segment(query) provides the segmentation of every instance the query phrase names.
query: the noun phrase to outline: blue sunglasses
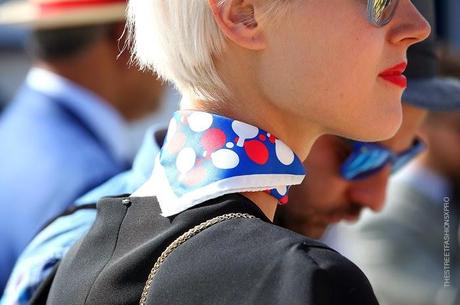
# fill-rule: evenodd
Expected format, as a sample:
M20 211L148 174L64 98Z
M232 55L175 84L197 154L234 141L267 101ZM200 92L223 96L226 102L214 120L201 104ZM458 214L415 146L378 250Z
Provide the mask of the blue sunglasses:
M368 12L368 20L374 25L378 27L382 27L389 23L392 19L395 13L397 7L399 3L399 0L368 0L367 8Z
M389 164L392 166L392 174L399 170L423 151L425 150L426 146L421 139L416 139L411 146L411 147L401 153L397 154L385 147L376 143L367 143L356 141L350 141L352 147L352 151L345 161L342 164L340 171L343 178L347 180L357 180L365 178L379 171Z

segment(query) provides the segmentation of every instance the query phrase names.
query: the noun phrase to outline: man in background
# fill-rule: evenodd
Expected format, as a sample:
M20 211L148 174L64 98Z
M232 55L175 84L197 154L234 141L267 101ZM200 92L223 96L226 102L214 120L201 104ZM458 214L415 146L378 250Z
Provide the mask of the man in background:
M353 223L358 220L363 210L369 209L378 213L383 207L386 194L387 183L393 170L390 157L392 155L405 162L397 167L400 168L417 156L425 147L420 140L416 138L416 132L428 111L403 103L403 122L399 131L391 140L375 143L366 143L356 142L334 136L322 136L315 142L309 155L304 163L308 171L308 175L301 185L291 187L289 194L289 205L278 207L277 214L277 220L280 225L307 236L317 239L322 238L329 227L342 221Z
M382 305L457 305L460 301L460 255L459 251L460 197L460 112L455 112L430 113L422 128L422 132L427 141L429 148L426 154L394 178L389 185L386 207L380 215L366 215L357 226L347 228L341 236L351 243L342 245L341 249L366 272ZM458 67L454 74L460 74L460 65L458 60L448 62L448 70Z
M23 85L0 118L0 138L3 146L0 152L0 191L2 212L0 216L0 294L17 257L36 233L49 219L63 210L78 197L114 175L128 168L133 156L127 144L127 123L151 113L157 108L163 91L161 84L150 74L139 72L136 67L128 67L129 53L122 51L124 44L123 37L126 4L125 0L78 0L74 1L57 0L13 2L0 6L0 24L25 24L31 28L31 52L34 57L34 63Z

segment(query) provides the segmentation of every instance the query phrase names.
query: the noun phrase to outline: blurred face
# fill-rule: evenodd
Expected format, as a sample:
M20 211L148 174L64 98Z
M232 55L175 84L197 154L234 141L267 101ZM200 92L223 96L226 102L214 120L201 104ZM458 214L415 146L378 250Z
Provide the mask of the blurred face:
M125 73L126 86L125 97L125 105L130 114L130 117L136 119L149 115L158 109L164 92L164 87L161 82L149 71L140 71L135 67L129 67Z
M345 180L340 174L340 167L351 152L351 148L347 141L339 137L327 135L319 138L315 143L307 159L304 163L307 169L307 176L301 185L291 187L289 194L289 204L277 209L283 225L294 231L317 239L324 233L328 226L344 220L353 222L357 220L363 208L367 207L376 211L380 210L383 204L387 182L390 174L389 166L366 179L354 181Z
M282 225L290 229L313 238L321 237L329 225L342 221L355 222L364 208L368 208L374 211L379 211L383 206L386 193L386 187L391 171L390 164L374 174L364 179L352 181L346 180L340 175L340 167L350 154L351 147L348 141L339 137L327 135L321 137L315 142L309 155L304 163L307 170L307 176L301 185L293 186L289 192L289 203L285 206L278 208L277 212ZM427 112L404 104L404 121L402 126L395 137L387 141L379 143L397 152L403 151L408 148L415 138L415 133Z
M138 67L130 62L131 57L128 50L123 49L120 53L120 47L122 46L125 29L125 23L120 22L113 25L105 40L100 42L104 44L106 51L97 59L101 61L104 59L110 62L110 71L107 67L107 73L111 78L109 84L109 90L115 93L114 101L118 110L123 114L123 117L129 121L137 120L149 115L158 109L164 92L164 87L154 74L148 71L140 71Z
M426 38L429 33L429 26L409 0L401 0L390 23L382 27L376 27L369 22L366 16L367 0L350 0L306 1L292 1L290 13L266 31L267 48L261 53L259 80L265 99L272 103L285 118L289 117L291 122L299 129L306 128L304 122L312 122L321 127L324 132L340 135L350 138L371 141L386 139L394 135L401 122L401 95L405 86L388 75L401 73L406 62L406 51L409 46Z

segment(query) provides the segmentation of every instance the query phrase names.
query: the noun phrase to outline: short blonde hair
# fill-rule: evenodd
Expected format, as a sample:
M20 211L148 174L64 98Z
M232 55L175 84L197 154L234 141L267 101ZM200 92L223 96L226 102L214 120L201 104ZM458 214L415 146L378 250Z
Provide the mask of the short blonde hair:
M157 73L162 79L173 82L180 92L186 97L205 100L215 100L220 99L228 93L225 85L217 73L213 59L221 55L226 46L226 40L215 21L207 0L130 0L128 6L128 28L130 40L132 44L133 59L144 69L149 69ZM270 0L264 8L264 17L278 15L281 10L280 4L289 0ZM218 5L223 5L227 0L218 0Z

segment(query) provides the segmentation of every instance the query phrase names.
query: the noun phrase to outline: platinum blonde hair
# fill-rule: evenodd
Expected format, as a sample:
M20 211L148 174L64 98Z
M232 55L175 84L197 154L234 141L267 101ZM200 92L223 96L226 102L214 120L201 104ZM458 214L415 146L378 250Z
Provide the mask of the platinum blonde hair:
M132 48L133 60L139 64L141 68L153 70L161 79L173 82L184 97L202 100L218 100L230 95L217 71L214 62L214 58L219 57L226 48L226 39L214 19L212 11L207 0L130 0L128 6L128 18L127 22L129 38ZM281 9L288 0L272 0L267 2L262 16L257 16L258 23L271 20L282 11ZM231 0L218 0L218 5L220 6Z

